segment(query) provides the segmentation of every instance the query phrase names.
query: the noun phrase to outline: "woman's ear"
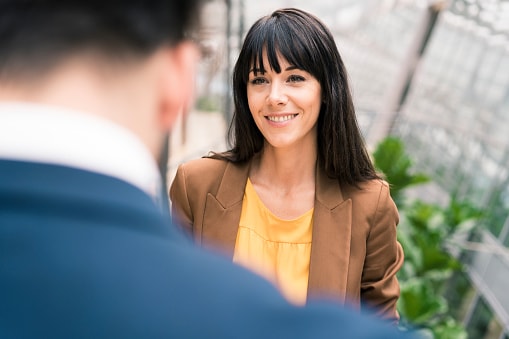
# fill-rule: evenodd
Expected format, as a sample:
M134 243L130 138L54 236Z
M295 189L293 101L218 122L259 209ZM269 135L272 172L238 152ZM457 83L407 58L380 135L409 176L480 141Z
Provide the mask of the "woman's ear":
M170 130L179 114L183 113L186 114L191 107L194 101L194 97L196 73L199 56L199 52L197 46L191 42L183 42L175 46L165 48L162 52L162 56L164 65L161 69L160 104L160 122L165 130Z

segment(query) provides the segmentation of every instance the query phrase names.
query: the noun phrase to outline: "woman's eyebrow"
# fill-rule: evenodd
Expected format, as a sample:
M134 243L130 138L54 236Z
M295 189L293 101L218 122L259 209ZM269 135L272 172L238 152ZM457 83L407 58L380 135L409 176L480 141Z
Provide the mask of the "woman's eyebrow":
M264 70L263 72L261 68L251 68L249 71L249 73L259 73L264 74L265 72ZM284 69L284 71L299 70L300 70L300 68L294 65L291 65Z

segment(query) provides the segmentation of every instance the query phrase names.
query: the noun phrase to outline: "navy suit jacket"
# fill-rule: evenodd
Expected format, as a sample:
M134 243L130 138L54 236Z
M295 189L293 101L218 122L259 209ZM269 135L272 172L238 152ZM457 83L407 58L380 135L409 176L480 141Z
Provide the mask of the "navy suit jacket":
M326 302L311 303L305 308L291 307L267 282L224 259L194 247L170 224L169 219L144 192L129 184L111 177L61 166L4 160L0 160L0 338L264 338L398 338L401 334L389 326Z

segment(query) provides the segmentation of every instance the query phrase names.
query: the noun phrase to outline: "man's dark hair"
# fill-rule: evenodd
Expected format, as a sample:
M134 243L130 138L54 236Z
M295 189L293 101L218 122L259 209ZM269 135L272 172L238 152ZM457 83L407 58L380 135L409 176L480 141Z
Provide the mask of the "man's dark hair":
M119 61L148 55L162 45L172 45L184 39L187 33L195 26L200 0L140 0L118 1L76 0L0 0L0 78L44 72L56 65L65 57L84 52Z

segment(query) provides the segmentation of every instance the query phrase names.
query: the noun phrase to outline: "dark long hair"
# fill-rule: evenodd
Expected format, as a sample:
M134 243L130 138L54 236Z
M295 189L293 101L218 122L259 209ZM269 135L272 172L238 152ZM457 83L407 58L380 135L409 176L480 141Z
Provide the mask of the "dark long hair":
M233 71L233 94L235 110L228 132L229 142L232 148L223 153L212 153L209 157L229 160L233 162L245 162L262 149L265 139L254 122L248 106L247 87L249 71L255 66L263 72L268 65L263 65L263 53L266 51L270 68L280 74L281 70L278 60L279 55L295 66L310 73L319 81L322 91L322 102L317 124L318 158L319 166L324 169L328 176L353 185L363 181L378 178L358 126L345 68L332 35L326 26L317 17L298 9L289 8L278 10L256 21L248 32Z

